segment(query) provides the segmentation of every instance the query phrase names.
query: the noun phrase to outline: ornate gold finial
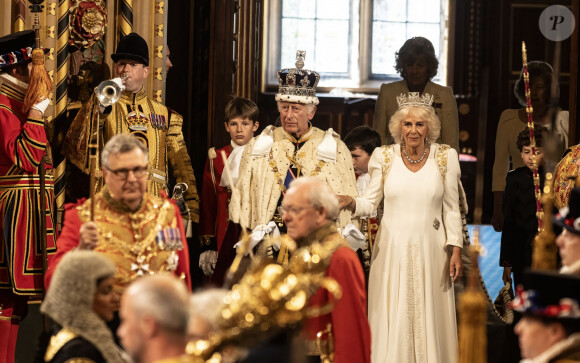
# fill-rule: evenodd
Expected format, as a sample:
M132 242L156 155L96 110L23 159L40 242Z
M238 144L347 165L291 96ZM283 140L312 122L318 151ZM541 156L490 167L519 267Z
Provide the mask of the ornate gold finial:
M322 243L316 242L307 247L303 247L295 251L286 268L274 262L265 259L252 266L224 298L217 331L211 334L208 340L190 342L186 348L193 361L205 361L215 355L224 344L243 345L256 343L278 333L283 329L296 326L305 319L330 313L335 303L342 297L342 289L336 281L326 275L326 270L336 246L329 241ZM326 289L331 297L329 302L322 306L308 306L309 298L320 288Z
M399 110L403 107L419 107L428 108L432 109L433 96L425 92L422 96L417 92L409 92L408 95L403 93L396 97Z
M533 245L532 268L536 270L552 270L556 269L557 263L557 247L555 243L555 237L552 226L552 215L551 211L553 207L553 196L552 189L553 177L552 173L547 173L545 182L544 191L542 198L543 209L544 213L542 214L543 224L543 229L534 237Z

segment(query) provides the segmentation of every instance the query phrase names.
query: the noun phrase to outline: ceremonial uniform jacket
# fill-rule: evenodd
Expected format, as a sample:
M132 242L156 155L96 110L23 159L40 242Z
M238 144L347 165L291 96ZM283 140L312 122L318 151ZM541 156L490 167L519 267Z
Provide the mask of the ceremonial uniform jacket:
M574 187L575 180L568 177L576 175L578 167L576 164L577 160L580 159L580 145L574 145L567 149L563 157L556 167L554 175L554 204L559 209L568 206L568 203L571 191Z
M227 158L232 152L232 146L228 145L216 151L217 157L213 159L213 178L212 175L212 166L209 158L206 159L202 187L200 206L200 214L199 235L203 244L209 244L209 238L215 238L217 245L217 251L219 251L225 236L229 221L228 212L229 199L231 194L228 189L220 185L222 175L224 168L224 164L221 152L225 152Z
M306 347L309 355L318 355L316 340L318 332L325 331L330 323L334 340L334 363L348 363L352 362L365 363L370 362L370 330L366 313L367 304L364 274L358 257L348 246L347 242L342 238L333 225L329 224L312 233L300 245L307 246L313 242L320 242L326 245L333 252L326 270L326 276L332 278L341 286L342 296L337 302L327 290L321 288L309 299L308 309L322 308L330 303L333 307L331 313L306 320L304 324L303 335L306 340ZM329 337L325 333L321 338L325 340Z
M330 130L326 132L312 126L300 140L296 140L280 127L268 126L261 135L252 139L247 145L240 164L239 178L236 187L240 193L233 193L229 208L231 220L243 227L253 229L259 225L266 225L271 221L281 198L286 189L285 180L289 169L292 163L300 171L299 176L317 176L322 180L327 183L334 193L341 195L357 196L355 176L350 152L346 146L340 139L339 135ZM326 161L321 157L319 147L325 138L331 143L326 142L325 147L335 141L335 161ZM342 227L351 222L351 211L342 210L337 221L337 226ZM296 148L296 144L301 144L300 148Z
M162 190L168 192L167 187L169 162L171 166L176 182L185 182L189 187L185 194L185 200L194 222L199 222L199 202L194 174L182 133L183 117L160 103L149 99L144 91L134 93L123 91L117 103L111 106L111 112L105 115L100 115L100 131L99 150L101 150L106 142L116 134L132 134L141 139L149 147L149 169L148 192L159 197ZM66 137L63 152L67 159L85 173L89 173L90 166L89 162L90 124L92 110L99 116L98 103L92 98L84 104L71 125ZM99 190L102 185L99 181ZM100 166L95 169L100 170Z
M94 222L98 225L99 239L95 251L103 253L116 263L115 286L120 293L134 280L140 276L152 273L171 272L177 276L183 276L188 287L192 286L189 271L189 256L182 218L180 216L178 208L170 199L156 197L146 193L140 208L135 212L128 211L122 204L111 197L106 187L95 195L95 209ZM49 267L46 273L45 281L48 286L58 262L68 252L79 245L80 226L90 220L91 199L88 200L66 206L64 227L57 241L57 252L49 261Z
M26 295L43 293L43 268L41 246L42 233L40 225L41 218L46 218L47 254L54 254L56 231L52 205L54 201L52 171L48 169L46 177L45 211L40 210L40 174L39 166L47 147L47 139L43 120L28 118L22 108L27 85L4 73L2 77L3 83L0 89L0 289L12 290L15 294Z

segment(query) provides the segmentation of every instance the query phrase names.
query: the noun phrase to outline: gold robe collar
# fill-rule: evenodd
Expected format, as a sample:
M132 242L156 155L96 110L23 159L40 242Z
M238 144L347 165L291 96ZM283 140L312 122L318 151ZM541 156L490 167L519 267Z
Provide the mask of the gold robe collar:
M142 86L141 90L135 93L127 91L122 91L120 99L126 102L131 103L135 100L135 102L139 102L145 99L147 99L147 95L143 87Z
M312 136L313 132L313 128L311 122L309 121L308 123L309 127L307 132L303 135L301 136L299 140L296 140L296 138L284 130L282 128L283 135L284 137L293 143L301 143L305 142Z
M300 247L305 247L310 246L314 243L323 243L330 235L338 233L336 225L331 222L323 226L312 232L302 240L298 242Z
M147 197L147 193L144 193L143 198L138 208L134 211L130 210L127 206L118 200L114 198L112 194L109 191L105 184L101 192L103 197L109 206L116 211L123 214L132 214L140 212L143 208L146 203L144 202Z

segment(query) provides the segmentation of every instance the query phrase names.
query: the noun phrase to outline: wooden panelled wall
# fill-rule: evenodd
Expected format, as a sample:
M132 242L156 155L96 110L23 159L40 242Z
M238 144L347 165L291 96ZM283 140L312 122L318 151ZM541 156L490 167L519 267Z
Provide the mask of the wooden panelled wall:
M520 43L526 41L529 60L542 60L553 63L555 44L544 39L537 29L537 17L544 7L557 3L572 6L578 21L578 0L546 1L532 0L487 1L483 0L450 0L450 79L458 100L460 124L460 147L462 152L477 158L477 162L462 162L463 179L469 199L470 209L480 216L484 223L491 219L491 173L483 173L493 166L495 135L499 116L504 109L518 106L512 91L521 67ZM229 141L223 127L223 109L230 95L237 94L254 99L260 107L260 130L268 124L274 124L278 116L273 93L263 93L259 91L262 55L262 24L264 0L231 0L211 1L196 0L189 2L169 1L168 41L175 66L167 80L167 104L185 115L188 122L184 127L196 173L200 177L208 146L224 146ZM321 128L332 127L343 136L358 125L372 125L374 102L372 98L341 98L319 95L321 101L314 123ZM560 106L567 110L571 104L571 130L575 129L577 118L574 108L578 97L576 92L578 38L576 29L574 37L561 43L560 84Z

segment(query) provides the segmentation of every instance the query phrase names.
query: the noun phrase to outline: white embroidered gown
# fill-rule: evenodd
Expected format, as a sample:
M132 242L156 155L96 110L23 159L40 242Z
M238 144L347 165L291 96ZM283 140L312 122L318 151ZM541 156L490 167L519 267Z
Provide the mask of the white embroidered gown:
M390 147L384 146L375 150L369 162L370 183L364 196L356 199L356 215L364 215L375 209L384 196L384 213L373 250L369 281L368 311L371 330L371 363L457 363L457 330L455 314L454 293L449 273L448 251L454 246L462 246L461 223L457 188L460 172L457 152L453 149L448 149L445 182L435 159L438 144L431 144L429 158L422 168L414 173L406 167L401 157L399 144ZM388 163L391 169L386 173ZM390 162L385 160L390 155Z

